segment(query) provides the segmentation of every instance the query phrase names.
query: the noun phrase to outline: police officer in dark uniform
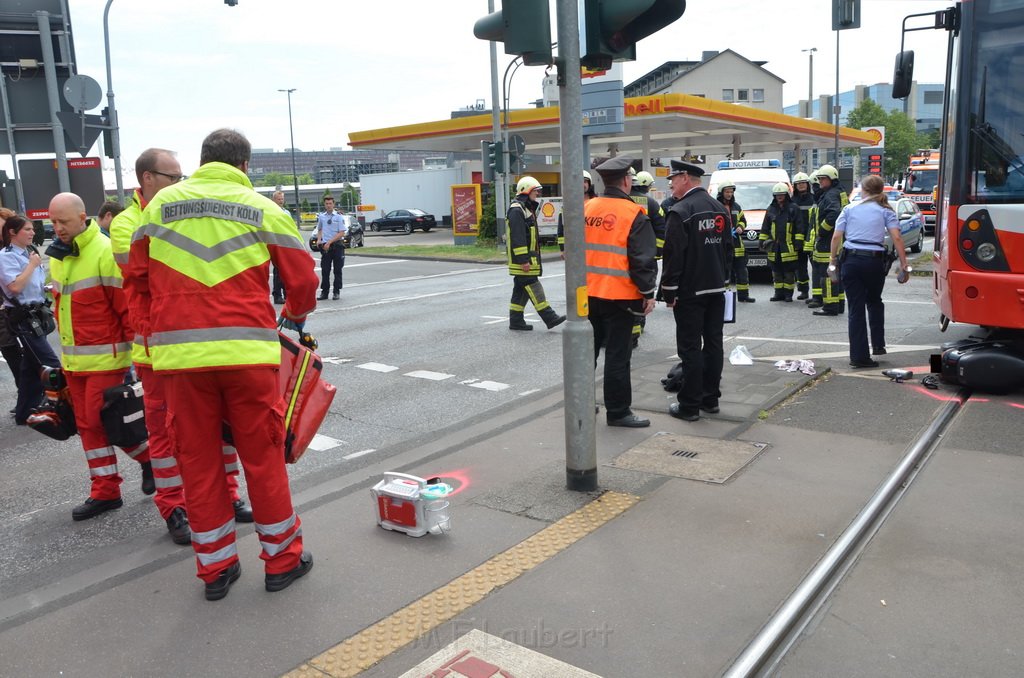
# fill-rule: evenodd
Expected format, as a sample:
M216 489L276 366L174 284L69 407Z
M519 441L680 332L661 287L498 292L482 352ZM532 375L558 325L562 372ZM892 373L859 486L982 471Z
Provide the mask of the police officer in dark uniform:
M677 395L678 402L671 405L669 411L672 416L688 421L697 421L700 409L712 413L719 412L720 384L724 358L723 350L724 294L733 255L734 242L725 208L701 187L700 180L705 171L694 164L673 160L669 177L673 196L678 199L667 214L666 238L660 293L667 305L674 310L677 350L683 368L683 384Z

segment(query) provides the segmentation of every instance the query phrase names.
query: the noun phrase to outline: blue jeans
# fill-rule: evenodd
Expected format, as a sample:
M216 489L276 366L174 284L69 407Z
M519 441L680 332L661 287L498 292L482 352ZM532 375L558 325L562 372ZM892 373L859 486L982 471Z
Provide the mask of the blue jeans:
M23 349L18 386L18 396L14 415L16 422L21 423L25 421L35 407L43 400L44 390L40 375L41 366L60 367L60 362L45 336L38 336L20 327L11 327L12 331L18 339Z
M870 348L880 349L885 347L884 323L884 305L882 301L882 292L885 280L884 258L876 257L852 256L846 255L842 264L841 275L848 305L848 333L850 348L850 360L854 362L865 362L870 360ZM870 347L868 340L868 325L870 325Z

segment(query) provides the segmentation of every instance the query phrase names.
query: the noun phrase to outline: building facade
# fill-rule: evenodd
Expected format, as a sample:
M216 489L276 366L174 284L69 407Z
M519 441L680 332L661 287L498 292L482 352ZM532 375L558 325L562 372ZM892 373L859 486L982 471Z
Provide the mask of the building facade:
M841 125L845 125L849 112L866 99L870 99L887 111L903 111L914 121L918 132L931 132L939 129L941 125L942 105L944 94L944 85L940 83L914 83L907 100L893 99L891 95L892 84L886 83L856 86L855 90L848 90L839 94L839 102L841 109L839 119ZM812 101L811 114L806 116L806 100L785 107L782 112L788 115L800 116L831 123L833 119L831 114L834 96L830 95L823 95Z

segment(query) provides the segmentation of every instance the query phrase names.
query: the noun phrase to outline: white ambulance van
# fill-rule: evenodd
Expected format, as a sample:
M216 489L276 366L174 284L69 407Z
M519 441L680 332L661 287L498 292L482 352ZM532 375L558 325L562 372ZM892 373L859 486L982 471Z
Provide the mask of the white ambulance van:
M721 185L727 182L735 183L736 187L735 200L743 210L748 225L744 241L748 268L768 268L767 256L759 248L758 238L766 210L773 200L772 189L776 183L784 183L792 189L789 176L777 159L722 160L711 175L708 187L709 194L713 197L717 197Z

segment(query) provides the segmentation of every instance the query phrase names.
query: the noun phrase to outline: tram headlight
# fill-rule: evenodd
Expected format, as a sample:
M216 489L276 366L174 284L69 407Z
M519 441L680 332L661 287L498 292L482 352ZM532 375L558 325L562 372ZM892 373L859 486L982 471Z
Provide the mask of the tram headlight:
M981 244L977 247L976 254L978 259L984 262L990 262L996 257L997 251L996 247L994 244L986 242Z

